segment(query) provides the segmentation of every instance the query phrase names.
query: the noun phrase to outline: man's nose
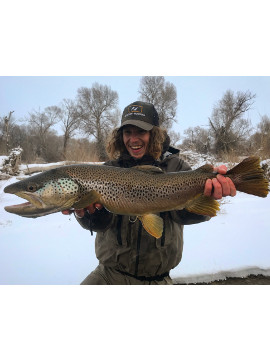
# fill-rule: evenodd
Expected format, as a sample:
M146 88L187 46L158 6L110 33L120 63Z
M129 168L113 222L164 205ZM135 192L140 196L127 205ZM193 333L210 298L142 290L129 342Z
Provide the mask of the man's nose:
M136 133L132 133L130 137L131 141L136 141L138 138L138 134Z

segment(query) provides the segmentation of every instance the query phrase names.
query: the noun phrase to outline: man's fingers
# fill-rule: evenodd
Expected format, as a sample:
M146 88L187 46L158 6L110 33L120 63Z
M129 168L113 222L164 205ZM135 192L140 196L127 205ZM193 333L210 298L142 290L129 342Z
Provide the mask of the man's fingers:
M212 181L214 190L212 196L216 199L221 199L222 197L222 187L220 183L217 179L218 178L213 178Z
M62 214L67 215L69 215L73 213L74 211L75 216L79 218L83 218L85 214L86 211L91 214L93 214L96 210L97 209L99 210L103 208L103 205L98 203L93 203L95 204L92 204L83 209L69 210L64 210L63 209Z
M73 213L73 211L71 210L63 210L62 213L64 215L69 215Z
M213 178L212 180L210 179L207 180L205 185L204 194L206 196L211 196L216 199L221 199L222 197L222 187L220 183L217 179L218 178Z
M75 216L79 218L83 218L85 213L85 210L83 209L78 209L74 210L74 212Z
M95 208L94 204L92 204L88 206L84 209L89 213L92 214L95 212Z
M226 174L227 172L227 167L224 165L220 165L222 166L215 167L214 170L215 171L219 174Z
M205 184L204 193L204 195L210 197L212 194L213 184L211 179L208 179Z
M222 191L222 196L224 197L229 196L231 191L230 188L230 184L229 186L228 179L230 178L227 178L222 175L218 174L217 177L217 179L221 185Z
M227 177L228 178L226 178L230 188L230 196L234 197L236 195L237 191L235 186L231 179Z
M234 197L235 196L237 191L235 186L231 179L229 177L225 177L221 175L217 175L217 178L220 183L222 187L222 195L223 197L230 196Z
M103 208L103 205L98 203L93 203L95 204L92 204L86 207L85 209L91 214L92 214L97 210L95 209L99 210Z

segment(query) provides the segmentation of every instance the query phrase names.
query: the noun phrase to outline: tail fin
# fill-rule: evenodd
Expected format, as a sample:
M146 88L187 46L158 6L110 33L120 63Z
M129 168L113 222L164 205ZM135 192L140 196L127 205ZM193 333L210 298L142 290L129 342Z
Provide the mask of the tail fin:
M227 172L226 176L230 177L234 183L237 190L246 193L261 197L266 197L269 191L269 184L268 180L264 177L264 172L260 165L260 159L257 157L249 157L243 160L243 161Z

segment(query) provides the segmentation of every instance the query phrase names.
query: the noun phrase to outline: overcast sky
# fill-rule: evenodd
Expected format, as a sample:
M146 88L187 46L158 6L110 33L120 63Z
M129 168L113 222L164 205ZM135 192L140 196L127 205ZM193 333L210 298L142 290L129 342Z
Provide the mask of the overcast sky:
M228 0L226 5L211 0L186 2L172 1L166 4L158 0L146 2L139 0L136 6L144 8L144 13L149 15L146 22L142 17L138 23L132 2L128 4L121 0L96 2L87 8L85 1L79 1L78 6L73 6L72 2L50 2L33 16L32 1L18 2L14 13L12 1L5 4L7 15L2 17L1 27L8 32L2 40L3 55L0 59L0 116L5 116L12 110L16 119L26 116L28 112L59 104L65 98L75 99L78 87L91 87L94 82L111 86L119 94L119 107L121 111L128 104L137 100L140 80L141 76L162 75L176 86L178 102L177 115L178 123L173 126L183 137L183 131L189 127L207 125L214 105L229 88L235 92L249 90L256 95L255 103L247 115L254 127L259 122L261 114L270 116L270 90L268 38L268 12L261 1L257 7L253 2L245 1L245 6L240 2ZM12 12L12 19L12 27L8 17Z
M137 76L87 76L89 77L77 76L1 76L0 79L0 116L8 115L9 111L14 111L14 117L18 120L29 114L27 113L38 109L43 110L46 106L58 105L65 98L75 99L78 87L91 87L95 81L101 84L110 86L112 90L117 91L119 96L119 107L122 111L126 105L139 99L138 91L141 77ZM248 90L257 95L251 110L246 115L254 127L259 122L262 115L268 115L270 118L270 77L241 76L243 77L231 76L166 76L165 80L173 83L177 89L177 98L178 102L177 113L177 117L178 123L174 125L174 129L179 132L183 137L183 131L189 127L202 126L206 126L214 105L222 96L229 89L235 92Z

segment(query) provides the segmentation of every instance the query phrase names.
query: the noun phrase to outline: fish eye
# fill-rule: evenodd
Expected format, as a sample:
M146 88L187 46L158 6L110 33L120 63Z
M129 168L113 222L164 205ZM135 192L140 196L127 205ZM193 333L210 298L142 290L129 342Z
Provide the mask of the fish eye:
M27 190L30 192L35 192L37 189L37 185L35 184L30 184L27 186Z

